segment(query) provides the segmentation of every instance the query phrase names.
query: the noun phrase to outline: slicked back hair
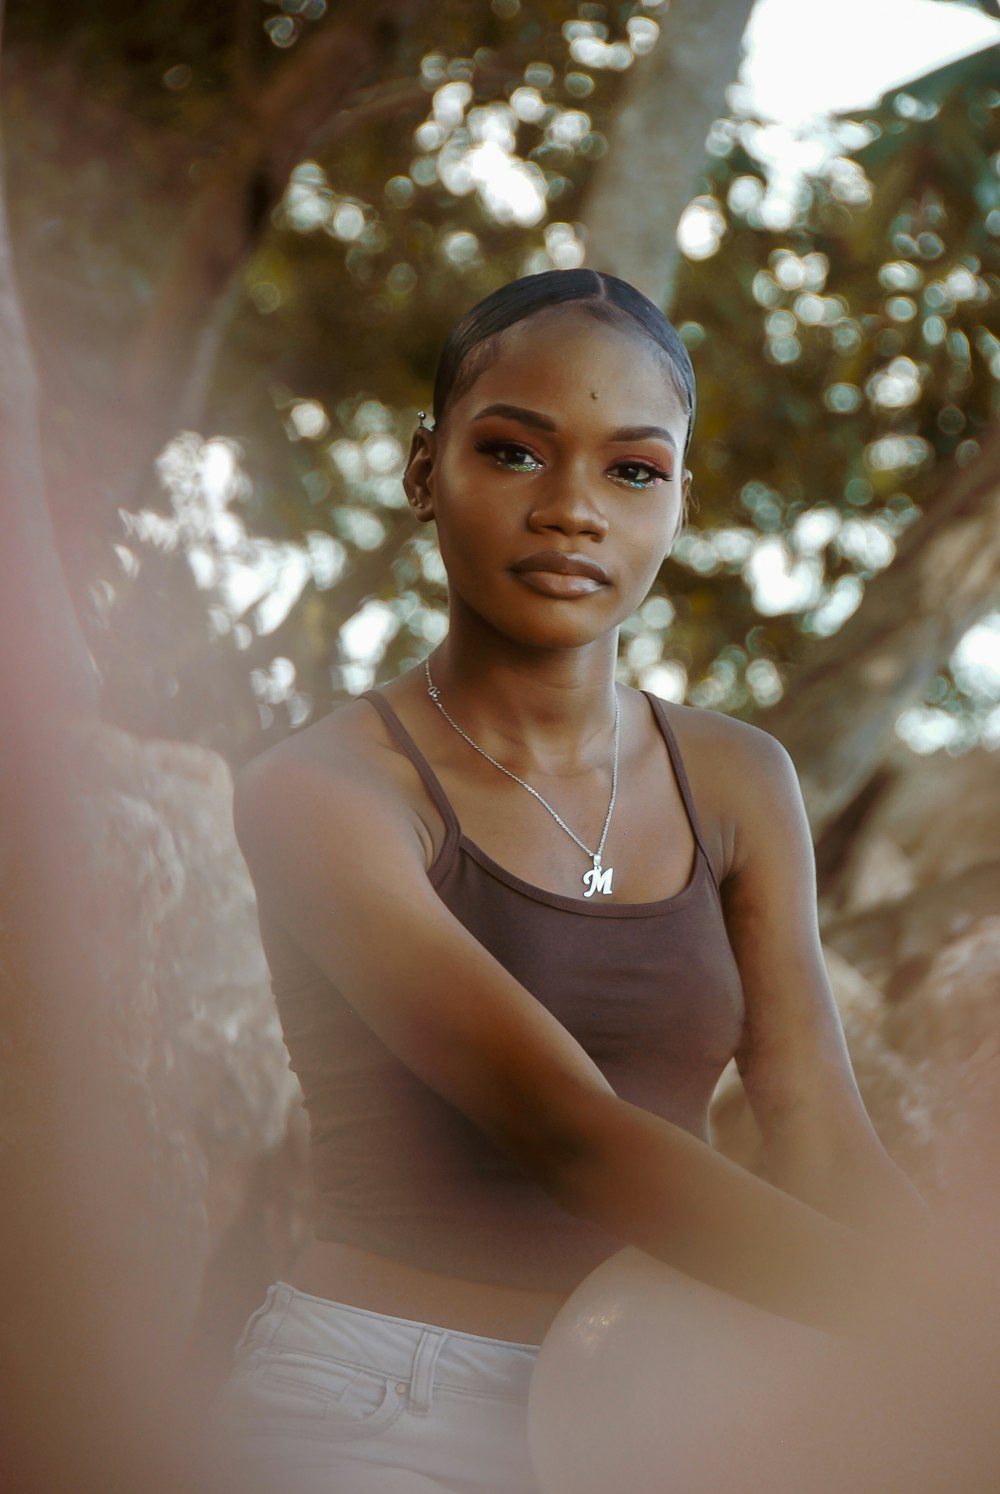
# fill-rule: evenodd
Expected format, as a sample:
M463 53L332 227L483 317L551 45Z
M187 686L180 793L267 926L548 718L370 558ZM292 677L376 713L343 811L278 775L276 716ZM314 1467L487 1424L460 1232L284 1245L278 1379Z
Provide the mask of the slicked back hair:
M688 351L674 327L652 301L628 283L610 274L587 269L545 271L507 283L475 305L452 330L442 351L435 380L433 410L436 424L442 421L450 405L464 394L497 355L499 335L506 329L544 311L571 303L597 320L627 331L640 331L657 346L688 417L684 456L690 444L696 405L694 373Z

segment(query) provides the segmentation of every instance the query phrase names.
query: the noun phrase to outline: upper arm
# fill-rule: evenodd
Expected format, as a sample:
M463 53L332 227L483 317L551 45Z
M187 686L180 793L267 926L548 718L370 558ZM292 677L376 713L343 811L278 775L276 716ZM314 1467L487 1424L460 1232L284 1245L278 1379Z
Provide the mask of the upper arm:
M561 1153L573 1149L597 1098L611 1093L603 1076L572 1036L469 932L443 904L428 879L420 832L404 803L362 766L338 770L292 759L270 761L265 756L240 772L233 805L237 835L262 902L310 959L335 983L342 996L404 1064L545 1182L550 1170L558 1171Z
M739 784L733 863L721 891L728 933L740 969L746 1005L745 1031L737 1062L751 1106L768 1145L784 1143L791 1133L823 1155L873 1133L858 1092L823 957L818 926L814 853L809 826L794 765L780 742L762 731L744 728L735 749L742 760L731 780Z

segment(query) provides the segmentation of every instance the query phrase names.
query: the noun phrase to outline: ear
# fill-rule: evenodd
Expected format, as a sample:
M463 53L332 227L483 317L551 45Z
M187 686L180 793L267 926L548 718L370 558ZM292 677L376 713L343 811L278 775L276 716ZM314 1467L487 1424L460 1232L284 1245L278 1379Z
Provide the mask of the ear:
M411 510L420 522L428 522L434 518L432 491L435 450L435 432L421 425L414 431L402 481L404 490Z

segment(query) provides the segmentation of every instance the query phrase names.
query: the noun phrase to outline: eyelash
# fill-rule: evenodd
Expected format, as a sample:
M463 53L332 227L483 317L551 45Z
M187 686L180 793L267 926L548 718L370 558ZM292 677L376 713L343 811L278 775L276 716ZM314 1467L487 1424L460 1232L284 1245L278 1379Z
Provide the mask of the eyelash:
M540 466L538 459L530 449L515 442L505 441L478 442L475 449L485 455L491 456L497 466L509 471L531 472L538 469L525 462L506 462L502 460L502 454L515 452L529 457ZM650 461L631 460L617 463L614 467L644 470L651 474L651 480L644 482L636 482L625 479L620 479L626 486L638 491L644 491L656 485L657 481L668 482L671 475Z

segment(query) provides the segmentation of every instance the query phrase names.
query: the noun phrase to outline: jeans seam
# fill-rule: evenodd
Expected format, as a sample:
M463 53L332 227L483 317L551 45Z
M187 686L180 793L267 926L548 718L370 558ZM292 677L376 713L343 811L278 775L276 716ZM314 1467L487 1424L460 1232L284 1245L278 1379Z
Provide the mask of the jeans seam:
M359 1373L368 1373L380 1378L398 1381L408 1378L406 1373L396 1374L373 1363L369 1360L355 1360L332 1354L323 1354L289 1345L284 1345L273 1350L274 1353L286 1353L314 1361L319 1367L332 1365ZM266 1344L258 1347L272 1353L273 1336Z
M270 1349L276 1335L288 1314L290 1306L290 1301L286 1298L283 1309L276 1316L276 1320L270 1334L266 1340L256 1346L256 1350L260 1355L265 1353Z
M528 1391L520 1392L514 1391L508 1392L487 1390L472 1386L465 1387L441 1382L437 1382L435 1386L436 1391L452 1394L474 1399L497 1400L515 1403L527 1403L528 1397Z

